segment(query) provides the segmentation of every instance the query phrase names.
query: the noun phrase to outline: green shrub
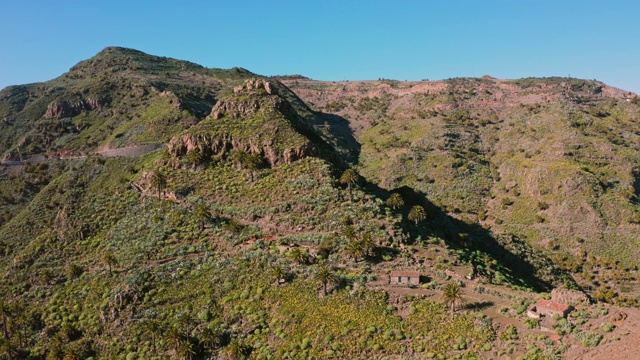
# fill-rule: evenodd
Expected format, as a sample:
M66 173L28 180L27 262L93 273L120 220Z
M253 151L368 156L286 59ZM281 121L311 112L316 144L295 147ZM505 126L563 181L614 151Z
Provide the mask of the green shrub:
M606 332L611 332L617 327L613 324L609 323L605 323L601 325L601 329Z

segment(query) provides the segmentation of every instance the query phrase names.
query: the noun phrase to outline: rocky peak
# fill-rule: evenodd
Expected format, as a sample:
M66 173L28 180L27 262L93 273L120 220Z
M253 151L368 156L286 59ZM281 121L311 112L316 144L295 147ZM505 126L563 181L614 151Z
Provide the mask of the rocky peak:
M221 156L230 151L244 151L251 154L259 154L271 167L292 162L308 156L318 155L318 151L310 139L301 133L302 120L288 100L279 94L277 85L263 79L250 79L234 89L233 95L219 101L213 106L210 116L201 125L206 131L195 129L191 132L175 138L169 143L169 152L175 158L182 157L197 149L201 154L208 156Z
M231 99L219 101L212 109L211 116L214 119L220 119L226 117L237 119L251 115L266 107L270 107L285 115L292 110L291 105L284 99L280 97L275 87L269 81L258 79L252 79L246 81L241 85L234 88L234 95ZM240 96L245 94L250 96Z
M262 90L266 91L267 94L273 94L277 95L275 89L271 83L265 80L259 79L248 79L241 85L234 88L234 93L239 94L243 92L248 92Z

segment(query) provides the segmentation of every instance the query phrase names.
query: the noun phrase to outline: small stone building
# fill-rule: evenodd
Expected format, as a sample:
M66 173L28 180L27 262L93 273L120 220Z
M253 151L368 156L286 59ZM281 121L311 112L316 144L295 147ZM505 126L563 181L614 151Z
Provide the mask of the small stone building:
M417 271L392 271L390 275L390 285L404 286L419 285L420 283L420 273Z
M562 317L566 317L573 309L571 306L564 304L555 302L548 300L541 299L532 305L527 309L527 313L528 317L538 319L542 317L552 317L558 315Z

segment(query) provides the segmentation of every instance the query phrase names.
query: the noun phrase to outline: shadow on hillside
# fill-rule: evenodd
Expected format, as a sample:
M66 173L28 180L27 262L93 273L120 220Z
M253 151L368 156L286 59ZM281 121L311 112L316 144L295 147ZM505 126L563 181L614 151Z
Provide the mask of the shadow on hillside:
M476 274L491 278L495 271L500 273L505 282L534 289L538 291L550 291L554 286L546 279L541 279L535 266L526 259L518 256L508 249L488 230L477 224L470 224L449 216L447 213L427 199L426 195L406 186L389 191L381 188L377 185L363 180L361 184L364 185L365 189L383 199L387 199L390 193L396 192L401 195L405 203L402 210L403 219L402 228L408 233L419 235L424 239L434 235L444 240L451 249L459 251L462 259L470 262ZM422 205L428 214L428 220L417 225L407 220L409 211L413 205ZM483 258L484 253L497 261L497 265L488 265ZM413 235L409 243L415 242ZM488 267L496 267L489 272Z
M634 190L634 195L632 199L632 203L636 204L640 203L640 172L638 171L633 171L633 176L634 180L632 185Z
M356 139L347 119L334 114L328 113L316 112L315 115L314 126L321 131L327 131L337 142L338 147L346 151L348 155L348 159L339 159L343 161L345 160L349 163L356 163L361 151L361 145Z
M478 302L474 302L466 304L465 304L463 308L469 310L480 311L491 307L495 305L494 302L490 301L476 301Z
M400 255L400 251L395 248L384 246L376 246L374 249L372 254L366 259L370 262L376 264L386 261L385 258L387 256L391 258L395 257Z

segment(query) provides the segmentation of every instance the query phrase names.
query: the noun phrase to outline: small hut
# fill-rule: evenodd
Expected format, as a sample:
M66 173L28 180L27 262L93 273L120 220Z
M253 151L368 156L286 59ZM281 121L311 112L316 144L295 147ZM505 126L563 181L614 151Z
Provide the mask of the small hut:
M528 317L538 319L542 317L552 317L558 315L562 317L566 317L573 309L571 306L564 304L555 302L548 300L541 299L532 305L527 309L527 313Z
M419 285L420 281L420 273L417 271L392 271L390 275L390 285L400 286L404 286Z

